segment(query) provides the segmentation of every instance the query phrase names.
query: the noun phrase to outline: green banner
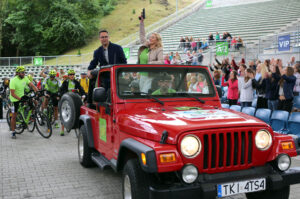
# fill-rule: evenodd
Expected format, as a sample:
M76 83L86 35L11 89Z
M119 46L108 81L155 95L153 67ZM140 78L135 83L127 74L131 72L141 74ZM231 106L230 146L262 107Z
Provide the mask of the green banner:
M212 0L207 0L206 5L207 8L212 7Z
M129 59L130 57L130 48L123 48L123 49L126 59Z
M105 142L107 141L106 126L107 128L106 120L102 118L99 118L99 127L100 139L104 141Z
M39 66L43 65L43 58L41 57L35 57L34 60L34 64L35 66Z
M226 42L216 42L216 55L219 56L227 56L228 54L228 43Z

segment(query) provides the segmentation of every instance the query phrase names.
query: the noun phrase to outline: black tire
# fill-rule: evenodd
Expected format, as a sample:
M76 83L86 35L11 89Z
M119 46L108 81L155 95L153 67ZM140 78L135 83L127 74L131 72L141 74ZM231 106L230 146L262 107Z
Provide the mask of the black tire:
M35 122L34 115L32 114L30 119L27 125L27 129L29 132L33 132L35 128L36 123Z
M16 126L15 130L16 134L20 134L24 132L25 128L24 127L23 119L21 115L22 114L18 112L17 115L16 122ZM11 129L11 122L10 124L11 118L11 109L8 109L6 117L7 117L7 122L10 129Z
M246 194L247 199L261 199L259 198L266 199L288 199L289 197L290 190L290 186L287 186L281 189L275 190L267 190L259 192L249 193Z
M35 125L37 129L37 130L42 137L47 138L51 137L52 133L52 127L50 122L45 114L39 111L39 112L36 113L35 124Z
M122 179L122 191L123 199L130 198L134 199L138 199L142 198L145 199L149 199L149 175L143 171L137 159L131 159L126 162L123 172ZM132 194L130 195L128 197L128 194ZM130 185L128 188L128 184Z
M60 119L66 129L69 130L76 128L78 128L80 112L80 108L82 105L81 97L77 94L69 92L63 95L59 103L59 105Z
M93 150L93 149L88 146L87 133L84 126L81 126L79 131L78 140L78 153L79 161L82 166L86 168L94 167L95 165L95 164L91 158L91 157Z

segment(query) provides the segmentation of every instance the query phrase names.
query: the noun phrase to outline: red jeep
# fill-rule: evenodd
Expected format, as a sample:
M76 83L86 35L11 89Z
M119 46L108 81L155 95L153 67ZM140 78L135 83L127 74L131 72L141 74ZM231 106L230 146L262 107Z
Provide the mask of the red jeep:
M258 119L240 112L221 108L218 92L219 88L215 87L207 67L201 66L165 65L115 65L101 68L98 72L96 87L93 92L94 109L82 105L80 97L73 93L64 94L60 103L61 119L67 129L79 128L78 148L79 160L82 166L87 167L98 165L102 170L106 167L111 167L117 172L122 171L122 186L123 198L143 199L174 198L210 198L223 197L241 193L246 193L247 198L280 199L289 199L290 185L300 182L300 169L290 168L291 162L291 157L298 155L298 141L291 136L279 134L273 131L270 126Z

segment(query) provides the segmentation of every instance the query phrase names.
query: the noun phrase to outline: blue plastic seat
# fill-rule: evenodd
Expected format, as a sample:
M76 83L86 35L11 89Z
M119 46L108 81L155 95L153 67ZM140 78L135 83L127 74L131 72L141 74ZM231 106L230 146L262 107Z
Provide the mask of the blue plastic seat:
M289 112L281 110L275 110L275 112L274 110L271 116L270 123L270 124L273 130L276 131L281 132L286 131L288 119L289 117Z
M255 118L256 116L259 120L260 119L265 122L269 124L270 124L270 120L271 112L273 112L269 109L268 109L261 108L257 109L255 113Z
M299 109L300 109L300 96L295 96L297 97L294 97L293 103L293 107Z
M229 108L230 107L229 104L222 104L224 103L221 104L222 108Z
M253 107L244 107L242 110L242 112L252 116L254 116L255 112L255 108Z
M288 123L287 129L289 133L289 134L293 134L299 136L300 136L300 112L294 112L292 113L291 113L289 118Z
M252 102L252 107L256 108L257 106L257 98L254 98Z
M241 106L237 105L231 105L230 108L231 110L235 110L236 111L241 112Z

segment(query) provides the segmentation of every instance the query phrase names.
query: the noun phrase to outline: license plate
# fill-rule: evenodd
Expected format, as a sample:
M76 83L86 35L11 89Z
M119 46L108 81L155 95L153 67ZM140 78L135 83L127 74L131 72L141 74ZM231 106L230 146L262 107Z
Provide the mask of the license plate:
M264 178L260 178L262 179L255 179L243 181L226 183L224 184L218 184L217 187L218 193L218 197L223 197L237 194L244 193L261 191L266 189L266 179Z

